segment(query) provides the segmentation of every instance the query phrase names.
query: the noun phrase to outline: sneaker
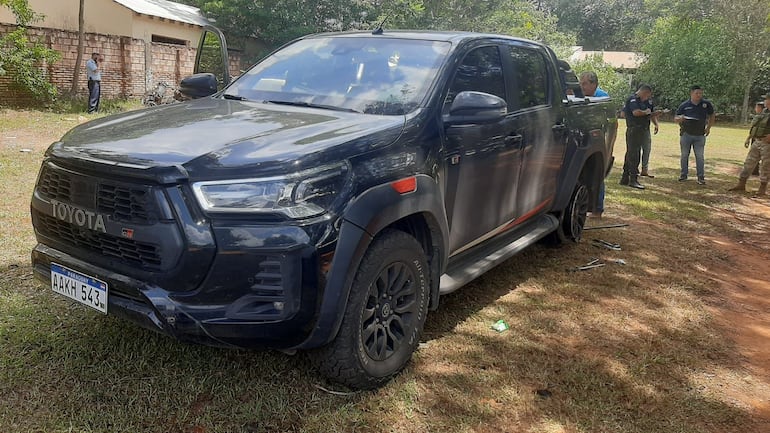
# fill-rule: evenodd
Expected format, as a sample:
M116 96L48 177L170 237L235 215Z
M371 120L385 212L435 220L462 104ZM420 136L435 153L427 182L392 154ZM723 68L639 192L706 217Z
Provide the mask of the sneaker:
M700 185L705 185L706 183L705 179L701 178L700 177L697 181L697 184Z
M680 182L682 182L687 181L687 177L685 176L680 176L678 180Z

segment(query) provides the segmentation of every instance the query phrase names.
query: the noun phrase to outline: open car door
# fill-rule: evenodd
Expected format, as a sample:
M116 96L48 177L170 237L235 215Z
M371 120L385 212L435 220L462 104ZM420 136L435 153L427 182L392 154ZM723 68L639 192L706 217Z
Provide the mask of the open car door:
M203 28L197 51L194 68L194 74L183 79L180 84L179 91L186 98L191 99L209 96L219 91L229 84L231 79L227 46L224 35L218 28L208 25Z

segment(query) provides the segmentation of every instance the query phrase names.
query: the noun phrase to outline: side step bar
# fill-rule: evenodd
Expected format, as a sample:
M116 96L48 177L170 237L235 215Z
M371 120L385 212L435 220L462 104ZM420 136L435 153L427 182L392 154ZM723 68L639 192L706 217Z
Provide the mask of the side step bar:
M453 292L491 269L506 260L510 258L555 230L559 224L557 218L550 214L544 214L514 230L502 239L490 241L488 245L482 245L475 249L466 253L462 253L457 259L451 261L447 270L440 278L439 294L443 295Z

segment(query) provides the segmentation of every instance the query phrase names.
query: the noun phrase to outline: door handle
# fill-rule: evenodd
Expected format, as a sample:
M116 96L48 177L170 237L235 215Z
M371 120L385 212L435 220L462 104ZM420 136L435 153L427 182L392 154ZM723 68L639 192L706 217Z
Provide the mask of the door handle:
M566 125L564 124L557 124L552 127L552 131L555 133L563 133L566 129Z
M504 144L507 146L519 145L523 140L523 136L519 134L515 134L517 135L509 135L504 138Z

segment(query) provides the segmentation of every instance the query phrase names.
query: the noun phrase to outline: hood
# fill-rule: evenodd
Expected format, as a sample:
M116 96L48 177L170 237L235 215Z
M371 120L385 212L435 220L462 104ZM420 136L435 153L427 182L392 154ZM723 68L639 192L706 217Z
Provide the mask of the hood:
M104 164L147 169L161 167L183 167L193 177L196 172L218 170L225 172L246 170L250 173L277 168L291 161L294 169L314 166L332 160L351 157L375 147L391 144L400 134L405 121L405 116L384 116L311 108L209 98L185 103L172 104L110 116L81 125L71 130L58 142L53 145L50 152L55 157L84 159ZM340 153L328 150L342 146Z

